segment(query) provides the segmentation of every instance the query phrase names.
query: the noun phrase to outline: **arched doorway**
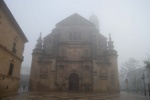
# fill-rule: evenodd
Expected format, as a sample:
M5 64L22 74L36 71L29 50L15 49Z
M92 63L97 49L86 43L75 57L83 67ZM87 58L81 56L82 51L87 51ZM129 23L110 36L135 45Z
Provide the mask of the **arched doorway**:
M79 91L79 76L77 74L73 73L69 76L69 90L72 91Z

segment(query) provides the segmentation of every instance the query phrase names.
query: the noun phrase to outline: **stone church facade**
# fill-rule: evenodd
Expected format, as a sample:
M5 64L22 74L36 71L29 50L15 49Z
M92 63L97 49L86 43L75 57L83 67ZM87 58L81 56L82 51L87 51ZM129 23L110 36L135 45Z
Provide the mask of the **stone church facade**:
M106 92L110 91L115 92L119 91L118 71L117 56L117 52L118 51L114 50L113 42L109 36L109 41L107 41L107 38L100 34L98 30L95 25L88 20L84 18L77 14L74 14L56 24L56 27L52 31L52 32L42 39L42 37L40 36L34 49L32 55L32 60L30 80L30 89L34 91L34 90L53 91L81 91Z

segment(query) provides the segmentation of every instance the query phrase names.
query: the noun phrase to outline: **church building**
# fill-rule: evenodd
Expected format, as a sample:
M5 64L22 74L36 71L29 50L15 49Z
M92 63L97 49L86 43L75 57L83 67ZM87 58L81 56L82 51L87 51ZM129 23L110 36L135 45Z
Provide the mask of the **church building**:
M41 36L38 38L37 43L33 51L32 56L32 61L30 79L30 90L35 91L40 90L47 91L77 91L106 92L119 92L118 67L117 59L118 55L116 50L114 50L113 42L109 34L109 39L107 42L107 38L102 35L94 24L88 20L79 15L75 13L56 24L56 27L52 31L52 32L43 38Z

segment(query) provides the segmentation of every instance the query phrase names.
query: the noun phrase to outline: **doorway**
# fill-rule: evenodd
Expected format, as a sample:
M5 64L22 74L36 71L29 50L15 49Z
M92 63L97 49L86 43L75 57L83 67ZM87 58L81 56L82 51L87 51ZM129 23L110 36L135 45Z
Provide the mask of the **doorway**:
M79 77L76 73L72 73L69 77L69 90L72 91L79 91Z

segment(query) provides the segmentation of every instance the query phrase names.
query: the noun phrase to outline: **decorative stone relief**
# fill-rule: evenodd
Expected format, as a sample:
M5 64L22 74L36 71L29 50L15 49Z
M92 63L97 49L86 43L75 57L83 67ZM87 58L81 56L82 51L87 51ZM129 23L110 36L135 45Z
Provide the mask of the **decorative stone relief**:
M41 67L40 70L40 78L45 79L48 77L48 68L46 67Z
M66 54L68 59L80 59L83 55L83 47L80 45L70 45L68 46L67 46L66 50Z
M82 49L80 48L72 48L67 50L68 52L68 57L71 58L80 58L82 53Z

